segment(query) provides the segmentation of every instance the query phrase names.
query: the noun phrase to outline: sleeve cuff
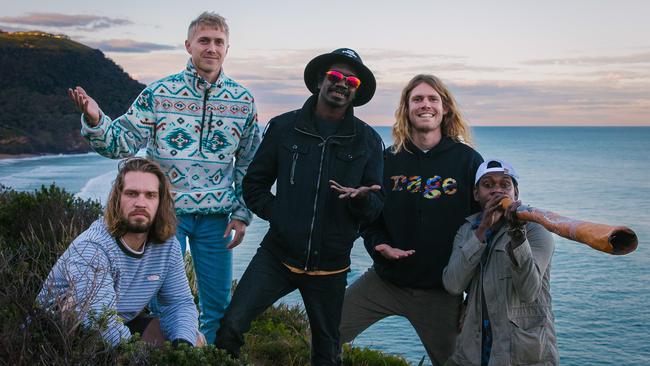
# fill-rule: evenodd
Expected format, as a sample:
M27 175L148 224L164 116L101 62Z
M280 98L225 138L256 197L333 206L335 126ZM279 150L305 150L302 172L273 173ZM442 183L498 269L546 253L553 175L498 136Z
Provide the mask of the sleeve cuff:
M82 133L83 134L93 134L102 131L104 125L106 124L108 118L100 109L100 119L97 125L93 127L87 124L85 117L85 114L82 113L81 117Z
M194 346L191 342L181 338L179 338L172 341L172 345L173 347L177 347L181 344L186 344L193 347Z
M244 222L247 226L251 224L252 218L252 213L248 210L243 210L239 209L231 213L231 215L230 220L235 219Z
M515 268L520 268L522 264L526 262L530 258L532 257L532 252L527 238L524 242L514 249L510 249L510 245L508 244L507 252L508 252L510 259L512 263Z

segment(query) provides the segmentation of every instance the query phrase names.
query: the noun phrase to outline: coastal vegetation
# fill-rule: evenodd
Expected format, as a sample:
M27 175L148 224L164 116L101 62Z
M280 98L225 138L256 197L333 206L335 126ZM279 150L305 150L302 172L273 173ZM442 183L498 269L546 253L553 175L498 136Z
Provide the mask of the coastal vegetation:
M140 341L138 336L116 348L110 348L102 339L98 331L105 323L106 314L99 314L95 320L96 328L83 328L74 312L59 312L45 311L35 303L35 299L50 269L72 240L98 218L102 209L98 202L80 199L54 185L31 192L18 192L0 185L0 364L15 365L89 364L98 365L190 365L216 364L221 365L279 365L296 366L309 364L309 322L301 306L280 305L271 307L253 322L252 329L246 336L246 343L240 359L234 360L211 345L200 349L186 346L173 347L168 343L162 348L153 348ZM403 358L368 349L345 346L343 356L343 365L409 365ZM189 255L185 264L192 289L197 294Z
M63 35L54 35L42 32L18 32L10 33L0 31L0 128L0 154L31 154L87 152L91 149L80 134L80 115L67 95L67 89L79 85L83 86L89 94L94 97L107 115L118 116L126 112L130 104L145 86L132 78L119 66L109 59L100 51L71 40Z

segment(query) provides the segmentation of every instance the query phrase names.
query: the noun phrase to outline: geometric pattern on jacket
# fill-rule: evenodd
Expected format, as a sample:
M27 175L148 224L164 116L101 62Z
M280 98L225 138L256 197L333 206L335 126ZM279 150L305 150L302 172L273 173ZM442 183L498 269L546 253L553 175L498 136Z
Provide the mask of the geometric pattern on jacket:
M135 155L141 148L146 148L146 156L159 163L172 185L172 192L177 213L182 214L198 213L202 214L231 213L232 217L249 223L253 216L244 204L241 185L243 178L260 142L260 136L254 99L250 91L221 72L215 83L211 84L199 76L190 58L184 71L161 79L150 84L139 95L125 114L113 120L102 113L98 126L90 127L82 120L82 134L98 154L116 159Z

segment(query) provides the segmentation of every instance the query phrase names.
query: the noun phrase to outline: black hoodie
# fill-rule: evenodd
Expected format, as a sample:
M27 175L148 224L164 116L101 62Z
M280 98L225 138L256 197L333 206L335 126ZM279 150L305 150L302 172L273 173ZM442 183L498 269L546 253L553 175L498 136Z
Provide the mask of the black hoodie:
M380 217L370 225L362 228L364 243L374 262L374 269L381 278L399 286L415 288L435 288L442 289L442 271L448 262L456 232L466 217L480 209L473 197L474 175L483 160L480 154L465 144L444 137L435 147L426 153L411 143L407 143L406 149L394 155L391 146L384 151L384 169L383 188L386 194L383 211ZM398 260L388 260L374 250L375 246L382 243L405 250L415 249L415 254Z

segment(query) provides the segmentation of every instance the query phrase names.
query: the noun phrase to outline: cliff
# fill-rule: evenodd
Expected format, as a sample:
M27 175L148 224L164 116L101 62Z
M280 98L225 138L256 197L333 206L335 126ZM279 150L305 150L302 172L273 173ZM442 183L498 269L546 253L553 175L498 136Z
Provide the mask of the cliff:
M118 116L124 113L138 94L145 86L133 79L119 66L101 52L74 41L65 36L35 31L29 32L0 33L0 129L0 154L76 153L89 151L90 147L80 135L80 114L67 95L68 88L80 85L97 100L102 109L110 116Z

